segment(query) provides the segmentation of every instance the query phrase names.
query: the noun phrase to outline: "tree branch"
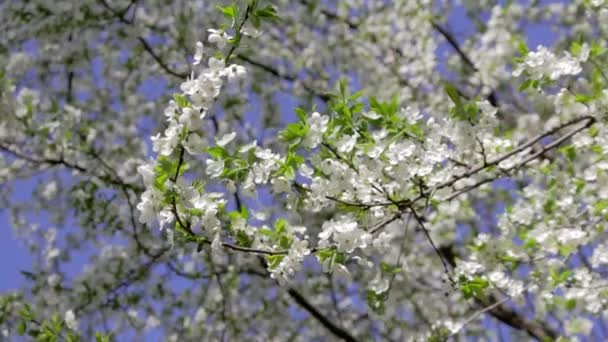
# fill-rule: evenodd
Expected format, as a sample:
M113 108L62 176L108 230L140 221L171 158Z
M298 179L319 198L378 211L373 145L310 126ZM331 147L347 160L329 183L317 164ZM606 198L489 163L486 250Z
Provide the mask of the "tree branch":
M453 35L446 29L434 21L431 21L431 24L435 30L441 34L448 42L456 52L467 67L468 67L473 71L478 73L479 70L472 61L469 57L461 48L459 44ZM490 93L487 98L490 103L495 107L499 107L499 103L494 89L491 89Z
M138 36L137 39L143 47L145 51L149 54L164 71L173 76L182 79L189 77L188 73L184 73L174 70L166 63L163 60L158 54L156 54L152 47L146 39L142 36ZM127 13L130 7L133 5L134 1L133 1L127 6L125 10L119 12L114 9L108 4L106 0L99 0L103 7L113 14L119 21L129 26L133 26L133 22L130 20L124 17Z
M333 334L341 339L345 341L354 342L358 340L345 330L339 327L331 321L325 316L294 288L289 288L287 292L293 298L295 302L309 312L313 317Z

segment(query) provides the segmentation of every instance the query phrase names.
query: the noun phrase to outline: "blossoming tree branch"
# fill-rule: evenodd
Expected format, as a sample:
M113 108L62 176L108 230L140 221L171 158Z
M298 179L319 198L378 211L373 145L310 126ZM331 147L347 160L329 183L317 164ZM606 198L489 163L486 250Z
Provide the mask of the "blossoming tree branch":
M0 335L10 340L22 334L44 341L113 341L162 338L168 340L335 340L440 341L453 339L566 341L608 339L606 324L608 297L606 224L608 217L608 52L608 1L580 0L553 4L476 1L283 1L114 1L98 0L50 2L39 0L0 4L0 199L13 233L32 255L32 267L21 271L23 286L0 295ZM534 25L556 31L554 42L528 47Z

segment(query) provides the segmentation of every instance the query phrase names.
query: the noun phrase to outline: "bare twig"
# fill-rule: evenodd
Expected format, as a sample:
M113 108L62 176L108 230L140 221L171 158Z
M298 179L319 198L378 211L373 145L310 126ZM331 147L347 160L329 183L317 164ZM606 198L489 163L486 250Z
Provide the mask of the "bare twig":
M409 207L410 211L424 233L436 254L438 255L443 265L444 270L446 274L452 285L455 283L450 273L449 267L447 262L438 248L435 244L424 224L422 219L417 213L413 207Z

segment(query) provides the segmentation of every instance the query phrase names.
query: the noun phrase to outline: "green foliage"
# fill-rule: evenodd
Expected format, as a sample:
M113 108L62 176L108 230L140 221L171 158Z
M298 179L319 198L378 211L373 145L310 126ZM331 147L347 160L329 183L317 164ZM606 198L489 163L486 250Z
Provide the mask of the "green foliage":
M98 342L110 342L111 340L111 335L107 334L99 333L101 332L96 332L95 335L95 341Z
M572 275L572 271L570 270L565 270L560 272L555 269L550 270L550 275L552 284L551 286L555 287L567 281L568 278Z
M390 102L379 102L376 98L372 97L369 98L370 108L372 110L384 117L388 118L396 115L398 110L398 99L395 95Z
M225 17L231 20L235 20L238 16L239 10L237 5L233 4L234 5L224 6L216 6L216 7L224 16Z
M598 200L593 206L595 216L603 213L608 209L608 199L600 199L602 200Z
M530 89L539 89L541 85L541 81L540 80L532 79L527 79L523 82L522 82L518 88L518 91L522 92L527 90Z
M400 267L394 266L389 264L385 262L381 262L380 264L382 272L388 275L392 275L400 273L402 270L402 268Z
M575 159L577 154L576 152L576 148L572 145L568 145L559 149L560 152L571 161L575 161L573 160Z
M277 267L281 262L284 259L285 255L267 255L266 257L266 261L267 259L269 269L273 269Z
M519 37L514 40L514 41L517 47L518 53L519 51L520 56L516 57L513 58L513 63L516 64L523 62L525 58L529 53L530 52L528 47L524 39L520 37Z
M275 9L272 5L268 5L263 8L254 10L254 17L261 19L270 20L275 20L279 18L278 14Z
M427 342L443 342L448 340L450 336L450 332L446 327L442 326L437 326L439 327L434 327L431 332L431 335L428 337Z
M290 148L284 161L276 173L278 175L284 175L287 179L291 180L295 179L295 172L303 162L304 164L305 158L299 155L294 151Z
M281 250L288 250L293 242L293 238L287 229L289 223L285 218L280 218L275 221L274 230L263 228L259 230L260 234L261 234L269 238L271 241L279 246Z
M207 152L212 158L217 159L224 159L230 156L229 154L224 147L216 145L211 147L207 149Z
M305 123L292 123L287 125L285 129L281 131L279 135L280 139L291 144L299 144L306 136L308 134L309 128Z
M368 290L366 296L366 300L368 307L378 314L382 315L385 311L385 302L388 298L388 292L378 293L372 290Z
M343 133L347 134L351 134L355 132L356 128L360 127L359 124L360 118L354 115L361 113L361 112L365 105L358 99L363 95L361 91L351 94L349 93L347 81L345 79L341 79L338 84L338 94L333 94L332 99L329 105L331 110L336 114L330 125L330 128L337 126L344 127Z
M181 94L176 93L173 97L175 102L177 103L180 108L185 108L190 106L190 104L186 97Z
M346 254L340 252L334 247L329 247L327 248L319 249L315 254L320 262L325 265L326 265L328 269L333 269L335 264L344 264L347 259Z
M251 247L253 243L253 241L252 237L248 236L243 230L237 230L236 235L236 240L238 245L240 246L247 247Z
M463 121L467 121L474 125L478 121L479 111L478 107L475 101L464 101L461 97L457 88L452 84L448 82L444 82L444 89L446 93L452 101L454 105L450 110L449 114L452 119Z
M463 294L465 299L475 298L482 299L486 297L484 291L489 285L489 281L480 277L475 277L469 280L463 277L459 281L459 285L460 289Z
M179 161L166 156L161 156L158 158L158 162L155 168L155 180L154 184L157 189L163 191L165 190L165 182L173 177L177 174L178 176L183 174L188 168L187 164L183 162L180 165Z
M41 342L56 342L60 341L75 342L81 341L82 339L79 333L69 329L60 315L56 313L47 318L37 317L28 303L24 303L23 306L17 313L19 320L16 327L16 331L19 336L23 336L28 335L33 340ZM9 298L7 302L7 298L2 298L2 305L8 304ZM103 342L110 342L109 335L106 339L102 339ZM96 334L103 336L100 332Z

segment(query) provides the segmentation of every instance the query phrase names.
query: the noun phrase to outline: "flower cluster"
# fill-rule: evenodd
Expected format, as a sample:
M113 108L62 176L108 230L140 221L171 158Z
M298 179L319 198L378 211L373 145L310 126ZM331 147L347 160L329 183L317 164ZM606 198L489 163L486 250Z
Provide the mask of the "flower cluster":
M164 112L168 125L164 132L152 137L154 151L158 153L159 160L142 165L137 169L143 178L146 188L137 207L140 212L140 222L150 225L160 222L161 227L177 222L177 204L167 200L167 190L179 194L181 214L194 211L201 214L193 216L191 224L203 224L216 237L218 236L219 222L216 216L222 203L221 196L199 193L195 186L188 186L179 176L184 163L184 151L193 156L203 154L208 144L204 137L205 125L204 120L218 96L226 79L230 82L245 77L246 73L244 67L232 64L226 67L224 60L213 57L209 57L207 67L200 65L203 57L203 43L197 42L193 65L201 67L198 73L181 84L182 94L176 95L174 100L171 100ZM217 178L224 170L223 162L207 159L207 173ZM217 146L224 147L234 138L236 134L230 133L217 141ZM217 44L217 38L209 38Z
M554 81L564 76L573 76L577 75L582 71L581 62L585 62L588 58L590 53L590 45L583 45L578 57L573 57L566 51L563 56L559 57L544 46L539 46L535 52L529 52L524 58L523 62L517 65L513 72L513 76L519 76L525 72L533 80L539 80L547 76L550 80Z

